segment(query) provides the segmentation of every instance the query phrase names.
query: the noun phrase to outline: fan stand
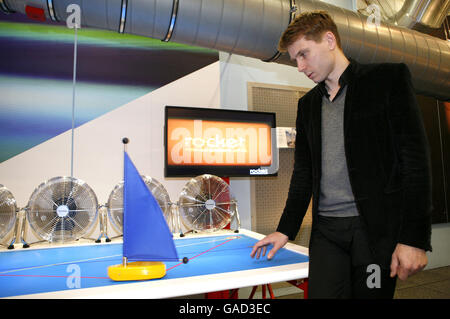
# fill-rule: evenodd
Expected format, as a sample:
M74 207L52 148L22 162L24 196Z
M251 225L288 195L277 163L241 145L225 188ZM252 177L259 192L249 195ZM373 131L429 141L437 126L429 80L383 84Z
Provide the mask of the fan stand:
M11 248L7 247L10 249L14 249L14 243L17 238L18 235L23 248L29 248L31 244L46 242L46 240L39 240L31 242L26 241L25 238L25 232L28 225L26 216L26 211L29 209L26 207L20 212L17 224L16 223L16 228L14 238L12 243L11 241ZM38 238L38 236L35 237Z
M25 240L25 236L24 236L26 224L26 218L25 213L23 210L20 215L20 241L22 244L22 248L28 248L31 246ZM16 229L16 234L19 233ZM16 226L19 227L19 225Z
M101 238L105 236L105 242L109 242L112 240L107 236L106 213L103 212L103 210L99 210L103 207L99 206L97 210L98 211L99 225L99 229L100 233L99 236L95 237L87 237L89 234L84 235L78 239L75 240L75 242L80 240L81 239L91 241L95 243L101 243ZM95 230L92 230L88 233L91 233Z
M238 207L236 204L236 212L233 216L231 221L230 221L229 225L225 226L225 229L231 229L231 225L233 221L235 221L237 226L235 230L234 228L234 233L239 233L239 230L241 226L240 221L238 209ZM228 177L221 177L229 186L230 184L230 178Z
M178 203L171 203L171 214L172 224L176 227L180 237L184 237L185 235L182 230L181 224L179 211L178 207Z
M103 232L105 238L106 236L107 240L107 242L112 240L123 236L123 235L116 226L116 225L113 224L112 227L116 232L119 231L117 235L113 236L110 236L108 233L108 229L107 224L109 219L107 215L109 214L107 212L109 208L108 202L102 206L103 208L104 206L105 210L101 212L104 214L105 218L103 222L104 228L102 232ZM99 240L102 236L100 234Z
M231 230L231 225L234 220L235 222L236 228L234 229L234 233L239 233L239 231L241 227L240 219L237 204L236 206L236 211L232 218L231 222L230 223L230 228Z
M224 229L230 229L231 231L231 226L234 220L236 223L236 228L234 229L234 233L239 233L239 229L241 228L240 219L238 210L238 206L236 204L236 211L232 218L230 222ZM230 184L230 178L228 177L221 177L229 186Z
M10 241L9 240L9 244L6 244L2 242L0 242L0 246L7 247L7 249L14 249L14 242L15 242L18 225L19 223L18 212L16 212L16 216L15 223L13 228L12 235L13 235ZM11 231L7 233L11 233ZM4 236L7 237L9 236Z
M236 211L234 215L233 213L232 219L229 221L231 222L222 229L226 230L231 230L235 233L239 233L239 231L241 227L240 219L238 209L236 204ZM233 229L231 229L231 224L232 226L233 222L235 222L235 228Z
M24 210L18 210L16 213L16 218L14 228L13 226L12 236L7 245L0 243L0 245L6 247L10 250L15 249L15 246L17 238L19 238L21 243L22 243L22 248L29 248L30 246L24 239L24 229L26 224L25 221L25 215Z
M177 205L173 203L171 203L171 217L173 226L176 227L181 238L182 232L180 217L179 212L177 208Z
M105 242L111 242L111 238L108 237L107 217L106 206L104 205L99 207L99 221L100 233L98 237L95 241L95 243L101 243L101 238L105 237ZM118 237L120 236L115 236Z
M4 185L0 184L0 245L8 248L9 249L13 249L17 231L19 223L19 214L20 210L17 206L16 201L13 195ZM5 244L8 242L9 240L9 244ZM12 236L11 240L9 238Z

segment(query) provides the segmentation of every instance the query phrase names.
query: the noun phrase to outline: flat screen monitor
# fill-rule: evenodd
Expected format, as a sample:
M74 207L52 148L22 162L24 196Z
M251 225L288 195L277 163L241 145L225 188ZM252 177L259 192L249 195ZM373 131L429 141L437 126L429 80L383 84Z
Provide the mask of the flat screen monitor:
M196 176L204 174L209 174L222 177L243 176L261 176L276 175L278 170L278 152L276 144L276 118L275 113L205 108L200 108L173 106L165 106L165 145L165 177L177 177Z

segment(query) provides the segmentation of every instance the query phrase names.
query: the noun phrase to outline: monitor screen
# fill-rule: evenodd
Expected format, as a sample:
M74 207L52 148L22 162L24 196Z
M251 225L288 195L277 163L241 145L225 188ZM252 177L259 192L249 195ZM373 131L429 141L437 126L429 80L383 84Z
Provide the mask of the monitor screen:
M197 176L203 174L210 174L222 177L241 176L259 176L276 175L278 168L278 151L276 145L276 122L275 113L231 110L225 109L197 108L173 106L165 106L165 177L174 177Z

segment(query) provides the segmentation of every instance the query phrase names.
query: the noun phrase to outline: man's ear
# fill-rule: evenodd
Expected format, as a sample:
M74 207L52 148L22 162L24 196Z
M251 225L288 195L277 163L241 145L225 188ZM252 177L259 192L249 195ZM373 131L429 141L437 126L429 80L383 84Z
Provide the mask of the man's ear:
M336 38L334 34L330 31L326 31L322 39L323 40L327 41L328 46L330 50L334 50L336 48L337 44Z

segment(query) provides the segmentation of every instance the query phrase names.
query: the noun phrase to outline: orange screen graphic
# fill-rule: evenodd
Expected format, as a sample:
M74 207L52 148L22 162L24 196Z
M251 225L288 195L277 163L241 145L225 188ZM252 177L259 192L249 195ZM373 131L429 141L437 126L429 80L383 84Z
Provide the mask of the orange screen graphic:
M264 123L223 122L219 121L210 121L186 119L168 119L167 135L168 161L168 165L239 165L243 166L258 165L267 166L272 163L271 136L271 127Z

